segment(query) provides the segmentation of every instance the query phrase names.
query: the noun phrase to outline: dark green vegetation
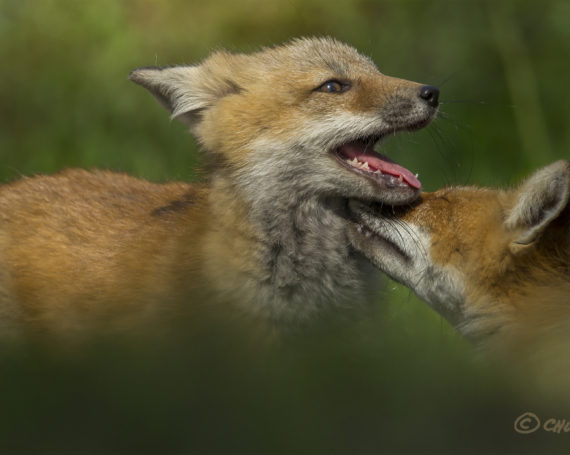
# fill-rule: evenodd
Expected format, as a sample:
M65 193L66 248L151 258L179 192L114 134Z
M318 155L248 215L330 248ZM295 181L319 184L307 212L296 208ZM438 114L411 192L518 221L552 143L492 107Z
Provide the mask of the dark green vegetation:
M441 87L441 115L428 130L389 139L383 150L419 175L427 191L449 184L505 185L554 160L570 157L570 95L568 89L570 30L570 3L562 0L525 1L267 0L162 1L156 0L0 0L0 180L9 181L24 175L53 172L65 167L112 168L157 181L194 178L200 161L192 138L144 91L126 80L133 67L196 62L218 47L248 51L301 35L334 35L372 57L384 73ZM320 326L269 352L257 354L238 345L235 334L214 330L206 336L192 334L192 326L174 328L171 333L154 333L137 342L107 338L72 348L69 353L37 343L0 347L0 453L231 453L561 453L570 436L542 433L519 435L512 430L515 417L527 410L550 417L570 418L570 409L551 411L547 399L513 391L513 380L499 366L477 361L470 347L437 316L404 289L388 282L374 312L349 324Z

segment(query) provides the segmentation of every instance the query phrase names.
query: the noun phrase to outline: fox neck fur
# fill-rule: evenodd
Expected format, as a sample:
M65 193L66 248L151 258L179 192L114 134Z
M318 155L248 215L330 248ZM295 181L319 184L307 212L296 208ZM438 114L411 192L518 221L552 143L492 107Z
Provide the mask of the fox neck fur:
M293 180L276 182L278 190L257 192L263 196L249 204L242 198L237 204L234 197L237 191L230 180L221 175L213 177L208 201L216 222L207 235L204 257L205 270L211 281L223 276L223 282L216 284L227 297L255 312L274 320L300 322L333 305L351 305L376 288L372 266L349 246L346 235L345 202L339 198L303 193L297 189L297 182ZM213 250L225 248L227 256L235 258L237 263L228 261ZM255 257L244 256L244 251L255 251ZM241 289L243 295L235 296L236 289ZM240 231L235 233L236 226L241 226Z

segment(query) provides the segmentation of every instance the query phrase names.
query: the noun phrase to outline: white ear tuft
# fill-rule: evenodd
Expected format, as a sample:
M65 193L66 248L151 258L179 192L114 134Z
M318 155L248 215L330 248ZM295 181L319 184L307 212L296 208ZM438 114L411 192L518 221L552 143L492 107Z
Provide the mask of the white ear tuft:
M238 93L243 89L235 82L236 64L240 58L224 52L218 52L201 64L194 66L177 66L160 68L152 67L136 69L129 74L129 79L149 90L158 100L164 106L169 110L172 118L178 118L184 122L191 124L196 117L192 115L215 104L218 100L228 95Z
M562 160L538 170L525 181L521 185L517 191L513 207L510 211L505 222L505 227L511 231L518 231L514 244L522 246L531 244L548 225L551 221L555 219L567 205L570 195L570 161Z
M198 111L209 106L215 102L215 94L204 89L201 79L201 68L198 66L175 66L177 67L153 68L144 68L136 69L129 74L129 79L147 89L156 97L158 101L170 111L173 119L181 115Z

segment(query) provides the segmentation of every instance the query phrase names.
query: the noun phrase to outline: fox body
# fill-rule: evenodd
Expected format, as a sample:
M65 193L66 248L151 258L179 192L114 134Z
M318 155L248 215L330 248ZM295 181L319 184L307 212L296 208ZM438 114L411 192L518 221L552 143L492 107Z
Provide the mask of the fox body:
M250 313L281 321L306 320L324 307L355 301L366 291L365 263L347 242L347 199L354 198L397 205L412 202L420 193L420 184L410 172L373 151L374 144L388 134L425 127L437 113L438 89L382 75L371 61L349 46L332 39L302 39L251 54L233 54L220 50L198 65L136 69L129 79L149 90L172 115L187 125L212 163L207 182L193 185L182 183L155 184L121 174L103 171L68 170L56 175L25 178L0 188L0 297L5 313L20 318L59 321L63 315L87 314L105 306L145 308L168 299L194 300L199 295L235 302Z
M500 190L470 187L456 187L423 194L420 200L407 209L398 209L388 215L376 208L357 202L351 204L357 221L350 230L353 244L390 276L409 287L449 320L461 333L490 349L509 352L512 348L528 353L522 346L534 346L557 339L570 340L570 162L560 161L539 170L514 190Z

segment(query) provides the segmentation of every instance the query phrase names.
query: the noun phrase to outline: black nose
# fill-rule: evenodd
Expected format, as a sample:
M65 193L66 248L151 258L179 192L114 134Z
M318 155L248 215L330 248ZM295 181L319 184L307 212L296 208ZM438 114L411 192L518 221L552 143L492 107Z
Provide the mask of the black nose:
M420 88L419 96L427 102L427 104L433 107L437 107L439 103L438 102L439 94L439 90L437 87L426 85Z

